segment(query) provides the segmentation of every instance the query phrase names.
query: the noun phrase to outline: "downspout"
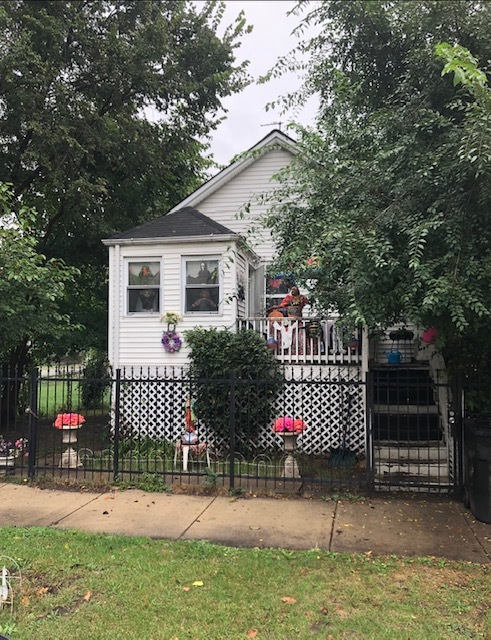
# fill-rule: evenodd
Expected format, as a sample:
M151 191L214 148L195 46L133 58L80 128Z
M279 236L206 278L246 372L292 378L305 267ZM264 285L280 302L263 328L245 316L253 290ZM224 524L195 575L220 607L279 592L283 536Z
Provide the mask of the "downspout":
M108 298L110 323L109 328L109 338L110 342L109 359L114 370L119 369L120 357L119 341L120 329L120 322L124 297L124 287L122 285L122 277L120 263L121 248L119 244L110 248L110 266L109 289L109 294ZM123 295L119 295L122 290Z
M237 269L237 259L238 249L236 243L233 250L234 254L234 259L232 260L231 279L231 283L233 286L232 306L233 322L234 332L237 332L238 318L238 292Z

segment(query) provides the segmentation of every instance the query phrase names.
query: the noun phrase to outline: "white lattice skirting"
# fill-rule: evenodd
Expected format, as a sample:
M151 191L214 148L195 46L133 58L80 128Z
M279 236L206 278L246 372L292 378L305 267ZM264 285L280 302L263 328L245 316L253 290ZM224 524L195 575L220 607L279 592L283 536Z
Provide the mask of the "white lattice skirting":
M292 366L285 368L285 384L283 393L275 400L273 416L288 415L305 420L307 428L298 441L298 449L308 454L323 454L343 446L356 453L364 453L366 444L365 411L365 384L359 367L315 366ZM187 369L173 369L171 373L155 370L147 373L127 371L123 374L119 407L121 435L135 438L147 436L162 440L177 441L183 433L186 401L190 393L190 384ZM261 431L254 446L260 451L277 450L282 440L272 430L268 424ZM222 449L225 443L218 439L214 431L197 421L197 429L200 440L206 440L212 448Z

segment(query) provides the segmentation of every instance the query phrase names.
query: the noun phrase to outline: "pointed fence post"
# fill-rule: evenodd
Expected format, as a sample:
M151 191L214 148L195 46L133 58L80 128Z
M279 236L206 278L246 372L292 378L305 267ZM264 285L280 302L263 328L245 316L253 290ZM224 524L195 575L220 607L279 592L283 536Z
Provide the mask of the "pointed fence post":
M236 435L235 431L236 427L235 403L236 387L235 371L232 371L230 377L230 406L229 404L230 411L229 434L230 454L229 458L230 462L229 478L230 482L230 490L235 489L235 457Z
M453 437L454 450L453 453L454 477L454 489L459 499L464 496L465 488L464 465L463 418L465 409L462 371L458 370L454 380L452 392L453 398L452 406L449 409L450 415L449 419L450 427L450 432Z
M30 480L34 479L35 473L37 450L38 424L38 384L39 372L37 368L33 368L30 373L29 386L29 398L28 429L28 477Z
M120 430L120 407L121 385L121 369L117 369L116 372L114 405L114 447L113 470L113 475L114 481L118 481L119 471L119 452Z
M374 371L365 371L365 383L364 387L365 397L365 426L366 430L365 437L366 475L366 488L368 495L372 495L374 491L374 471L375 467L374 458L373 416L374 398Z

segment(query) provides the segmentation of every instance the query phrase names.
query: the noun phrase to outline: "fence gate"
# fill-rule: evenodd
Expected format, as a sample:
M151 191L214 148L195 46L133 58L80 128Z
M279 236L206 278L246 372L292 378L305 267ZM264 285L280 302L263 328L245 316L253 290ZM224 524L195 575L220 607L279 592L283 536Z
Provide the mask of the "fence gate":
M378 366L369 373L369 413L368 436L375 488L379 490L402 490L428 492L452 492L458 488L460 481L460 440L455 422L461 412L453 405L458 399L458 394L452 392L445 372L431 370L429 365L416 363L410 365Z

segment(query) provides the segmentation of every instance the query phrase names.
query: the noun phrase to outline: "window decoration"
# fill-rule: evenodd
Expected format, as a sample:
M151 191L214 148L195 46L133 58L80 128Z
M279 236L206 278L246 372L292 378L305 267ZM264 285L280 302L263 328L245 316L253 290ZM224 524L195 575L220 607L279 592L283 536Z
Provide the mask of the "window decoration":
M182 317L176 312L168 311L161 317L161 321L167 323L167 330L163 333L161 341L166 352L171 353L179 351L182 345L182 339L176 332L176 326Z
M133 261L128 263L128 267L127 280L128 284L127 291L127 307L128 313L152 313L160 311L160 263L157 261Z
M186 260L185 265L185 309L186 313L218 313L220 296L219 269L219 263L218 259L212 259L195 258Z

